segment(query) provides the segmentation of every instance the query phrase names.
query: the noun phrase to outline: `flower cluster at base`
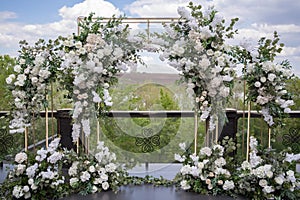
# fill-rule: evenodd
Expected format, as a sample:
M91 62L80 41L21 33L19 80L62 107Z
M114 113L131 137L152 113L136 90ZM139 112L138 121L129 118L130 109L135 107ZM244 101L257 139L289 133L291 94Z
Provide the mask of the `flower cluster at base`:
M227 99L230 96L233 85L234 70L235 66L233 57L231 55L231 47L225 43L225 39L232 38L235 33L233 26L238 19L232 19L228 27L225 26L225 20L217 12L214 8L203 10L201 6L194 6L191 1L187 9L183 7L178 7L178 13L180 17L178 21L169 24L165 24L166 33L158 34L158 39L153 43L159 43L162 47L162 51L161 60L169 60L168 64L180 71L182 80L188 84L187 92L193 96L195 101L195 110L200 113L200 119L204 121L210 116L210 126L209 131L215 128L215 119L226 119L223 109Z
M232 195L234 190L236 186L233 180L232 173L230 170L232 166L231 158L227 155L236 148L230 139L226 142L231 146L226 149L222 146L217 144L212 147L205 147L201 148L198 154L191 154L187 153L188 151L182 156L175 154L175 159L180 162L183 162L183 166L180 170L180 173L176 176L175 180L180 186L183 190L187 190L192 191L203 194L210 194L217 195L221 194ZM185 145L180 144L181 149L185 151Z
M295 155L289 153L285 151L279 153L273 152L269 150L261 151L258 150L258 143L255 137L250 137L250 145L251 149L249 162L245 161L243 162L236 172L238 188L237 186L238 193L249 198L258 200L263 199L295 199L295 200L300 198L300 183L299 174L297 178L295 172L295 161L300 160L300 154Z
M64 196L75 193L86 194L98 192L111 189L116 192L118 188L122 184L127 174L120 166L119 164L115 163L116 159L115 154L110 152L108 148L104 146L104 142L99 142L94 156L89 155L78 156L74 151L60 150L59 145L60 138L56 138L50 143L48 149L43 148L39 150L34 154L21 152L16 155L14 168L10 171L4 183L0 185L0 196L6 199L31 199L35 200L44 199L57 199ZM66 166L71 165L67 173L65 172Z
M52 141L49 145L47 150L43 148L37 151L35 157L31 158L32 155L23 152L19 153L15 156L15 164L14 169L10 171L7 178L1 187L1 194L7 198L5 199L14 199L12 198L21 199L46 199L50 197L54 198L58 198L64 191L65 185L65 179L61 172L61 166L64 155L64 153L57 150L59 143L60 139L59 138Z
M184 144L180 144L180 148L185 152L182 155L176 154L174 159L184 164L174 180L181 189L195 192L203 194L241 196L251 199L259 200L274 199L284 199L295 200L300 198L300 183L299 174L295 172L296 166L296 162L300 160L300 154L294 155L289 150L285 150L278 153L269 149L263 150L259 150L257 140L252 136L250 144L251 149L249 162L245 161L241 163L238 161L233 161L233 156L229 154L235 147L234 143L230 140L223 141L223 145L215 145L211 148L207 147L202 147L197 155L189 153L189 149L186 149Z
M75 154L70 154L68 160L72 162L70 167L68 171L69 179L70 190L74 193L79 193L83 195L104 191L111 189L117 191L118 187L125 179L125 172L120 165L116 163L116 158L115 154L109 151L108 147L104 146L104 142L99 142L97 146L96 152L92 154L79 157Z

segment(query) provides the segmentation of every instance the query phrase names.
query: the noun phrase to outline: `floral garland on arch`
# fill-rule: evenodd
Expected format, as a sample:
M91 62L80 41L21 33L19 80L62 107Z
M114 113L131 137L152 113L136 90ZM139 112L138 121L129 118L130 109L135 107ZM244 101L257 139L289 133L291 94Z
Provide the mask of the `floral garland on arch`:
M93 18L93 14L80 21L79 27L81 28L79 35L73 35L64 40L64 60L60 68L67 72L71 71L73 76L70 80L73 80L74 88L69 88L71 93L73 93L74 106L72 118L74 120L72 136L74 143L79 137L82 130L86 137L90 135L90 119L95 118L95 113L102 114L112 106L112 99L109 93L109 87L117 81L117 72L126 71L128 66L134 65L139 59L137 53L142 45L142 41L130 36L129 33L128 25L123 27L121 18L117 19L114 17L105 24L101 22L102 18Z
M50 91L49 84L57 78L58 72L58 66L60 65L61 59L59 47L59 40L52 41L50 39L48 43L41 39L33 46L29 46L26 41L21 41L19 55L17 59L17 64L14 68L14 74L9 75L6 80L9 88L12 92L14 99L13 105L14 109L12 113L13 118L10 123L10 133L21 133L25 131L25 127L29 127L33 116L38 117L40 110L45 109L48 105L47 95Z
M294 105L291 94L286 90L286 81L292 79L294 76L289 63L286 59L280 63L276 63L274 62L276 55L282 51L283 44L278 45L279 37L275 31L273 40L264 38L261 38L258 43L259 44L257 54L246 49L246 51L239 50L242 54L247 63L247 67L244 73L244 80L246 80L248 86L247 101L256 103L261 108L263 117L269 127L280 125L283 117L291 111L290 106Z
M181 72L182 81L188 83L188 93L194 95L195 103L195 111L200 113L200 118L203 122L210 116L210 123L209 130L214 130L215 126L215 120L220 119L227 119L224 110L226 99L230 96L233 85L234 68L235 66L231 52L231 47L225 44L225 38L232 38L236 31L232 29L237 19L232 19L228 27L225 26L225 20L218 15L217 11L213 7L203 12L201 6L195 6L191 2L187 9L179 6L178 11L180 18L178 22L174 22L169 25L165 24L166 33L161 34L157 34L158 40L162 47L163 54L159 57L163 60L169 60L169 64Z

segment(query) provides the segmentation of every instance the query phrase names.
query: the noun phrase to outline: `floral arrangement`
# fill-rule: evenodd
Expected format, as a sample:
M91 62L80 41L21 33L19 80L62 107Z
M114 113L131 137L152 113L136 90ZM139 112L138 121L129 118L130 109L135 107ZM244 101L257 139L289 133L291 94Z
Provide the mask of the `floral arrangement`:
M225 119L226 117L223 110L226 100L230 95L233 84L234 69L235 65L231 53L231 47L225 44L225 38L232 38L236 31L232 29L237 19L232 19L230 25L226 28L224 19L218 15L217 11L213 8L203 11L201 6L194 6L191 1L187 9L183 7L178 7L178 12L180 16L179 20L170 24L165 24L165 28L166 32L162 34L157 34L157 43L161 44L163 54L159 57L163 60L169 60L169 64L181 72L182 80L188 84L188 89L189 93L194 95L196 105L195 110L201 114L200 119L204 121L210 116L210 130L214 129L216 118ZM223 116L217 116L223 114Z
M299 199L300 194L299 191L300 184L299 173L296 177L295 170L295 161L300 160L300 154L296 155L292 154L287 151L284 151L279 153L273 152L269 150L262 151L258 149L258 144L257 139L251 136L250 141L250 145L251 149L250 158L249 162L245 161L243 162L236 172L237 181L236 182L238 193L242 195L251 199Z
M6 180L0 187L0 194L7 199L56 199L70 194L77 193L84 195L91 193L99 192L109 190L117 191L119 186L126 183L125 181L128 177L126 172L121 165L117 163L115 154L110 152L108 147L104 146L104 142L99 142L96 151L89 155L85 154L81 156L77 154L72 150L60 150L59 146L60 138L55 138L49 145L48 149L40 148L35 154L20 152L15 157L14 169L10 171Z
M10 123L10 130L12 134L16 132L20 133L24 132L25 128L30 126L31 118L39 116L39 111L48 107L48 101L46 97L50 90L48 86L50 82L55 80L57 75L58 70L57 69L61 61L60 57L59 44L58 40L54 41L50 40L47 44L44 40L40 39L34 46L29 46L26 41L21 41L20 44L21 50L18 52L20 53L17 59L17 64L14 68L14 74L9 75L6 80L9 88L12 92L14 99L13 105L14 109L13 114L13 118Z
M257 53L255 52L249 52L249 50L244 51L246 55L242 54L245 60L246 57L247 68L245 69L244 78L247 82L248 87L247 100L251 102L255 102L259 106L257 109L261 108L262 114L269 127L280 124L281 119L288 113L292 110L288 108L294 104L291 94L287 92L286 85L286 81L293 78L294 76L291 70L291 67L288 61L283 61L279 64L274 62L276 55L282 51L283 44L278 45L279 37L275 31L273 40L264 38L260 39ZM277 118L276 120L273 118Z
M37 151L35 157L31 159L31 154L22 152L18 153L15 157L15 162L14 169L10 171L6 180L1 186L1 190L2 196L6 196L6 199L38 199L57 198L62 195L65 191L65 177L61 174L62 160L65 154L58 150L59 143L60 139L58 138L52 141L49 145L48 149L43 148Z
M223 143L227 143L225 148L221 145L217 144L211 147L205 147L201 148L198 154L191 154L187 151L184 143L180 144L181 149L185 151L184 155L175 154L175 159L183 164L183 165L175 179L176 182L179 183L181 189L185 190L192 191L203 194L211 194L215 195L222 194L232 195L236 187L232 174L231 170L233 165L232 158L228 155L235 150L235 146L231 139Z
M121 165L116 163L116 155L109 151L108 147L104 146L104 142L99 142L96 150L93 154L80 156L78 157L76 153L69 153L67 158L70 163L70 167L68 170L69 179L69 183L72 193L79 193L83 195L104 191L111 189L117 192L118 186L122 185L125 180L126 175L127 175Z
M105 24L101 22L101 18L93 18L93 13L88 17L86 17L79 23L80 31L79 35L72 35L64 40L64 58L60 69L66 72L67 77L71 72L73 88L69 86L69 89L72 94L74 102L74 108L72 117L74 121L72 137L74 142L78 140L81 130L82 130L86 137L90 135L90 119L94 117L97 109L100 114L105 112L112 104L112 99L109 94L109 86L117 81L117 72L126 71L128 66L134 65L138 60L138 55L135 53L142 47L142 42L129 35L128 25L124 27L121 25L122 19L117 19L113 17L110 21Z

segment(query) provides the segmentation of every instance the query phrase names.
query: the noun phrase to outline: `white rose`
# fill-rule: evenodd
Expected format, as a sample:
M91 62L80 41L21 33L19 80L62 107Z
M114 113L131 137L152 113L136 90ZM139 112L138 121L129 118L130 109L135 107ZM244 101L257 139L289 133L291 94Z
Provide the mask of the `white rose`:
M183 190L187 190L191 188L191 187L186 180L182 180L180 183L181 187Z
M16 65L15 67L14 65L14 71L18 73L22 72L21 71L21 66L20 65Z
M89 172L94 173L96 170L94 166L90 166L89 168Z
M27 185L23 187L23 190L26 194L28 192L30 188L27 186Z
M265 78L267 77L261 77L260 80L262 83L265 83L267 79Z
M272 82L273 82L276 77L276 75L272 73L268 74L268 80Z
M258 81L257 80L254 84L255 87L259 88L261 85L262 84Z
M268 182L266 181L268 180L262 179L259 181L259 185L262 187L263 187L267 186Z
M107 182L103 182L102 185L103 190L107 190L109 187L109 183Z
M284 179L283 178L279 176L280 177L275 177L275 179L274 179L277 184L282 185L284 181Z

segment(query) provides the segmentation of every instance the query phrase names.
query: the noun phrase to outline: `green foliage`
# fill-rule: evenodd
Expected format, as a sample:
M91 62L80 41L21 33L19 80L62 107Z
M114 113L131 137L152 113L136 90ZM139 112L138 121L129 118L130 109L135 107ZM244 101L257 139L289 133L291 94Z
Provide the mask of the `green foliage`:
M13 70L14 65L16 64L16 60L8 55L0 55L0 98L0 110L9 110L9 109L11 106L12 98L13 100L12 96L7 87L6 80L6 79L9 75L14 73Z

